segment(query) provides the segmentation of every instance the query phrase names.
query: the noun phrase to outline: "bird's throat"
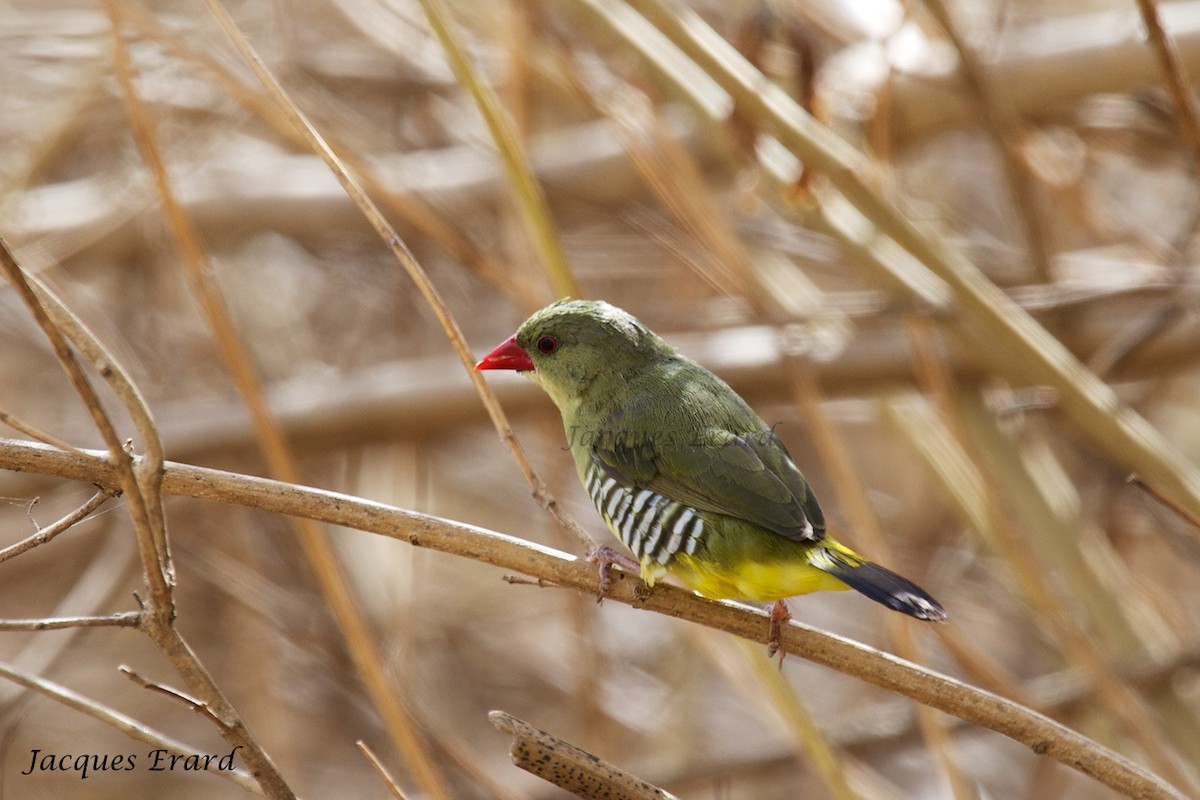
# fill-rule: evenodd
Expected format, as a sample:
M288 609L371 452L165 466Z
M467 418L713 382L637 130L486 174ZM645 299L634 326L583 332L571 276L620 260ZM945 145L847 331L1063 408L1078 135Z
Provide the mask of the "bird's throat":
M522 373L542 389L551 399L559 410L565 424L573 420L581 401L580 396L574 393L568 393L563 391L551 381L544 381L539 373L535 371Z

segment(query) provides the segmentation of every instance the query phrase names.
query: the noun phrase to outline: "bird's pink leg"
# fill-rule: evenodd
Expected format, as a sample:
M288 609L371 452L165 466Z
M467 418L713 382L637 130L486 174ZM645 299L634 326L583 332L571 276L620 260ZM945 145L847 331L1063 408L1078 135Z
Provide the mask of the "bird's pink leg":
M640 575L640 564L630 556L607 546L599 546L588 555L587 559L590 563L597 564L599 571L599 582L597 603L601 603L608 592L612 582L611 569L615 565L634 575Z
M768 647L768 656L772 657L780 651L782 623L792 620L790 612L784 600L776 600L771 608L770 613L770 624L767 643ZM780 662L781 667L785 653L781 653Z

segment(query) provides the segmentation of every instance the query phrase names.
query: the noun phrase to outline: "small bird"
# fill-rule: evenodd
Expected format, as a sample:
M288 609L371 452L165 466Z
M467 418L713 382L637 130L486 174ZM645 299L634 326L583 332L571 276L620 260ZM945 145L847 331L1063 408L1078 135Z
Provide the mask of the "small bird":
M826 535L823 515L814 493L780 439L732 388L704 367L681 354L627 312L603 301L565 300L538 310L508 339L480 360L475 370L514 370L529 376L557 405L580 479L607 526L636 556L637 562L603 547L592 558L602 564L602 588L612 563L633 568L649 586L668 572L705 597L773 603L769 640L773 652L778 646L779 624L790 617L783 599L812 591L853 589L890 608L923 620L946 620L944 607L916 584L866 559Z

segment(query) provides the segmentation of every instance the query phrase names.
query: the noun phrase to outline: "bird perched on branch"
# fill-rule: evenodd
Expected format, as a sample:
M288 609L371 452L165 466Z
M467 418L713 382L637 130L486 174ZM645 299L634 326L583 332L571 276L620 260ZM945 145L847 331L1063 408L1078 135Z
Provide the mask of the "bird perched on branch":
M608 527L636 555L636 562L605 547L592 556L602 564L602 584L612 563L633 568L650 585L668 572L705 597L772 602L771 649L778 645L779 624L790 617L782 599L819 590L853 589L892 609L923 620L943 621L947 614L937 601L914 583L866 559L826 536L823 514L810 487L779 438L734 390L710 371L682 355L628 313L603 301L558 301L533 314L513 335L478 362L476 370L516 370L533 379L558 406L579 477Z

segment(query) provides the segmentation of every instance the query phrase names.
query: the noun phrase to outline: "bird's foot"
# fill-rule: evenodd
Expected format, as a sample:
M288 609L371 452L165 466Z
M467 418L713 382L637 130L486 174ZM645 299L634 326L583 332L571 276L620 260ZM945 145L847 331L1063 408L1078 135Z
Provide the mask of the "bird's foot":
M792 619L790 612L784 600L777 600L771 607L769 618L770 622L767 643L769 657L774 657L776 653L780 653L780 667L782 667L783 659L786 653L780 650L782 624Z
M601 603L611 587L612 581L611 571L614 565L621 567L622 569L635 575L640 575L641 565L630 556L606 546L599 546L586 557L589 562L598 566L599 576L597 603Z

